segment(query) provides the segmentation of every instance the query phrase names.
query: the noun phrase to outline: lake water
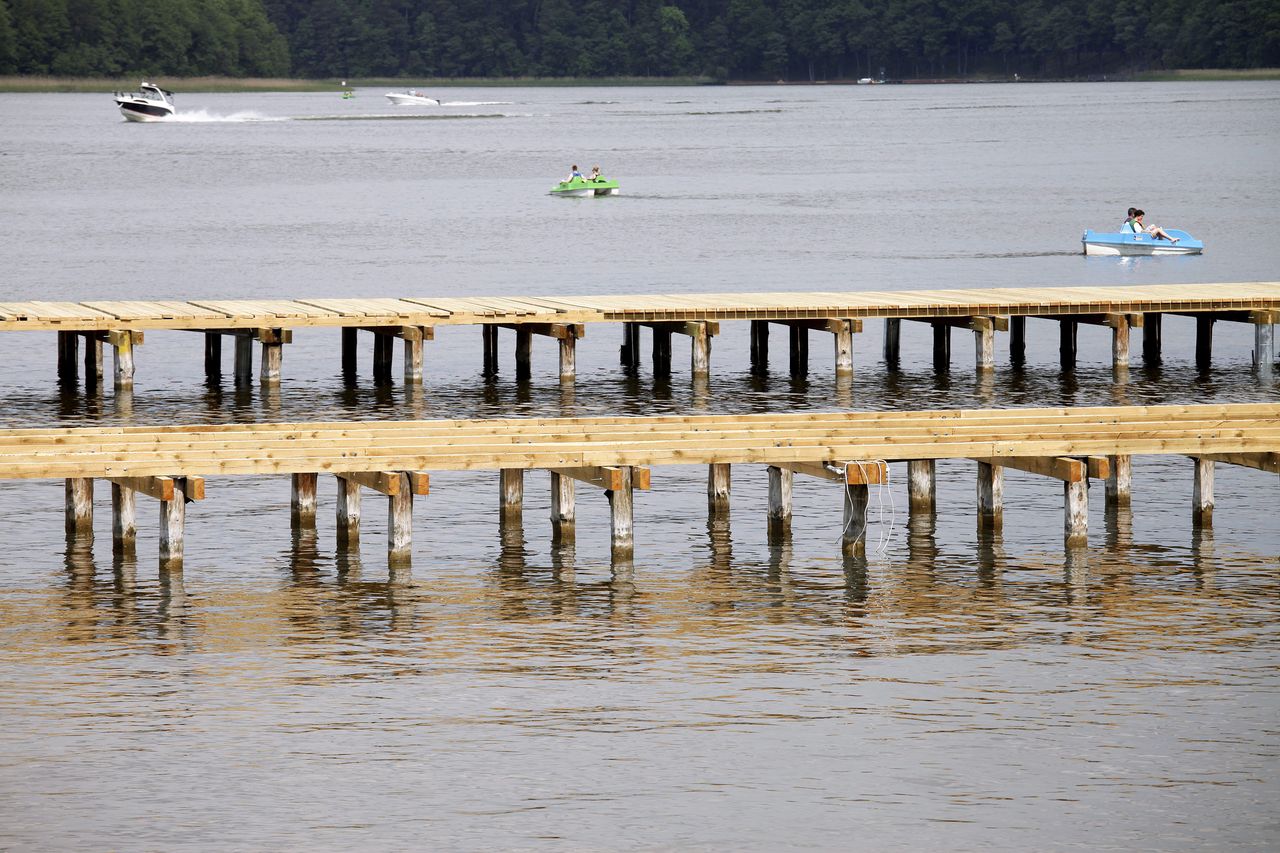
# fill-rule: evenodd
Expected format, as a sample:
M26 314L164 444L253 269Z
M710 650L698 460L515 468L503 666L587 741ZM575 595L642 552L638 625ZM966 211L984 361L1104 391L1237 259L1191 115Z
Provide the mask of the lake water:
M703 468L655 468L653 491L637 494L635 560L611 563L605 499L580 488L576 546L551 546L546 474L528 476L523 530L498 525L496 474L438 473L416 506L412 565L388 571L381 497L367 495L361 550L335 549L333 482L322 480L317 533L290 534L287 478L209 478L207 500L189 506L184 571L157 572L155 504L141 504L137 559L112 558L107 490L99 483L96 542L64 541L61 482L0 482L0 842L2 849L1038 849L1275 849L1280 745L1280 539L1276 476L1219 465L1213 528L1192 526L1190 461L1138 457L1132 512L1106 513L1094 488L1088 548L1063 551L1061 490L1054 482L1008 471L1004 533L977 534L972 463L940 463L937 517L907 519L903 473L874 499L867 561L840 559L840 495L828 483L796 481L794 535L785 546L766 543L764 468L735 466L731 516L708 521ZM180 122L126 124L107 95L0 95L0 300L702 292L1273 281L1280 267L1280 82L1254 83L442 90L440 108L390 107L381 94L179 94ZM855 338L855 380L837 384L827 341L814 336L809 378L792 381L780 343L767 380L748 376L746 323L724 323L707 385L693 386L682 350L671 382L636 377L618 371L619 328L593 325L579 347L576 386L556 382L554 346L536 341L533 382L516 383L507 332L498 382L480 382L480 337L474 328L442 329L428 346L423 389L342 383L335 331L297 331L278 392L204 384L200 336L148 331L131 397L57 389L52 334L0 333L0 426L1265 401L1280 393L1251 370L1252 327L1218 323L1213 369L1195 370L1192 319L1166 318L1162 367L1143 367L1112 375L1109 330L1082 326L1079 369L1059 371L1056 323L1031 320L1026 370L1009 367L1001 334L995 376L978 380L967 336L956 333L950 373L934 374L927 325L904 327L902 371L885 371L877 322ZM1080 231L1116 227L1131 204L1206 241L1203 257L1125 259L1083 258ZM622 197L566 201L545 193L573 162L620 179Z

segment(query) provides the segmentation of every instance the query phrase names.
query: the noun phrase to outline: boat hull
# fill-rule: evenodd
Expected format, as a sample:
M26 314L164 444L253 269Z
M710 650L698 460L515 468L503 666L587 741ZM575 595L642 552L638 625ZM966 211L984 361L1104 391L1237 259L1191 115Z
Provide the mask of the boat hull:
M550 191L552 195L564 197L594 197L617 196L620 191L617 181L611 180L588 181L582 178L570 181L562 182Z
M1197 255L1203 252L1203 243L1184 231L1167 229L1167 233L1179 240L1176 244L1170 240L1158 239L1148 234L1085 231L1082 240L1084 254L1092 256L1152 256L1175 255Z
M404 93L387 93L386 97L393 105L411 105L438 106L440 103L437 99Z
M127 120L137 122L153 122L164 121L173 115L174 109L167 105L159 105L154 103L146 102L119 100L117 104L122 114Z

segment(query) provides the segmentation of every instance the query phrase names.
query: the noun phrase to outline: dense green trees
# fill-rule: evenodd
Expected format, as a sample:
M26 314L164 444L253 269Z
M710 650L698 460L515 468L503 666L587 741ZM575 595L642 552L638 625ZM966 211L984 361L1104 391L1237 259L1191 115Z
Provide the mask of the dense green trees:
M1033 76L1082 76L1161 67L1280 67L1280 0L1159 0L1121 5L1110 0L509 0L500 4L486 0L0 0L0 73L87 75L123 74L340 77L645 76L705 75L717 78L819 80L869 76L948 77L987 73Z

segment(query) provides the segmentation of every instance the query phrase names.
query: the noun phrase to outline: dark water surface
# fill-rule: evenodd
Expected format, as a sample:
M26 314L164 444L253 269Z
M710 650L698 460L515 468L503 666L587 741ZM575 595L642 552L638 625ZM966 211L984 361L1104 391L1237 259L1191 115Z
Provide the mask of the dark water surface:
M868 559L840 559L841 496L828 483L796 480L794 536L781 547L766 544L764 468L735 466L731 516L707 519L704 468L655 468L652 491L637 494L635 559L611 562L605 498L580 488L576 545L551 545L546 474L528 475L523 528L499 525L495 474L438 472L416 506L412 564L388 569L382 498L367 495L361 548L335 548L333 482L322 479L317 532L290 533L287 478L209 478L207 500L189 505L185 570L157 572L155 504L141 504L137 558L113 558L106 488L99 483L96 542L64 541L61 482L0 483L0 849L1137 849L1276 848L1280 738L1280 534L1276 475L1219 465L1213 527L1192 526L1188 460L1138 457L1132 511L1106 512L1094 488L1088 548L1063 551L1061 487L1009 470L1003 534L977 533L972 463L940 463L937 515L908 518L903 482L873 493ZM1280 268L1280 83L1004 86L445 90L441 108L391 108L377 89L343 102L334 94L179 95L182 122L128 125L103 95L0 95L0 300L697 292L1274 281ZM53 335L0 332L0 426L1276 401L1280 392L1251 369L1252 327L1218 323L1212 370L1194 368L1194 320L1166 317L1164 364L1144 367L1135 331L1133 369L1113 375L1108 330L1082 326L1079 369L1058 369L1056 323L1030 321L1027 369L1010 368L1002 345L993 377L975 378L970 340L956 332L950 374L934 374L927 325L904 326L902 371L884 369L879 323L855 337L854 380L837 382L827 340L814 335L809 379L788 377L784 336L775 335L772 375L748 376L746 323L724 323L707 384L692 384L683 350L670 381L637 376L617 370L618 328L593 325L579 346L577 383L556 382L554 346L536 342L533 382L516 383L504 332L502 376L484 385L474 328L439 329L421 390L341 382L337 332L297 330L278 390L204 384L199 335L148 331L132 396L56 387ZM1206 241L1202 258L1083 258L1080 231L1117 225L1131 204ZM544 193L574 163L620 178L622 197L558 200Z

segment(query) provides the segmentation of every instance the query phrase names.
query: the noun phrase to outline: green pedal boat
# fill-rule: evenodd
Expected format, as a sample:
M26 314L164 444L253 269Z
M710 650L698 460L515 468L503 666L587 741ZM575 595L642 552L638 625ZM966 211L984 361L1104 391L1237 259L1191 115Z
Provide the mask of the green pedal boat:
M553 195L567 197L613 196L619 194L619 186L616 180L601 178L592 179L577 177L567 181L562 181L549 191Z

